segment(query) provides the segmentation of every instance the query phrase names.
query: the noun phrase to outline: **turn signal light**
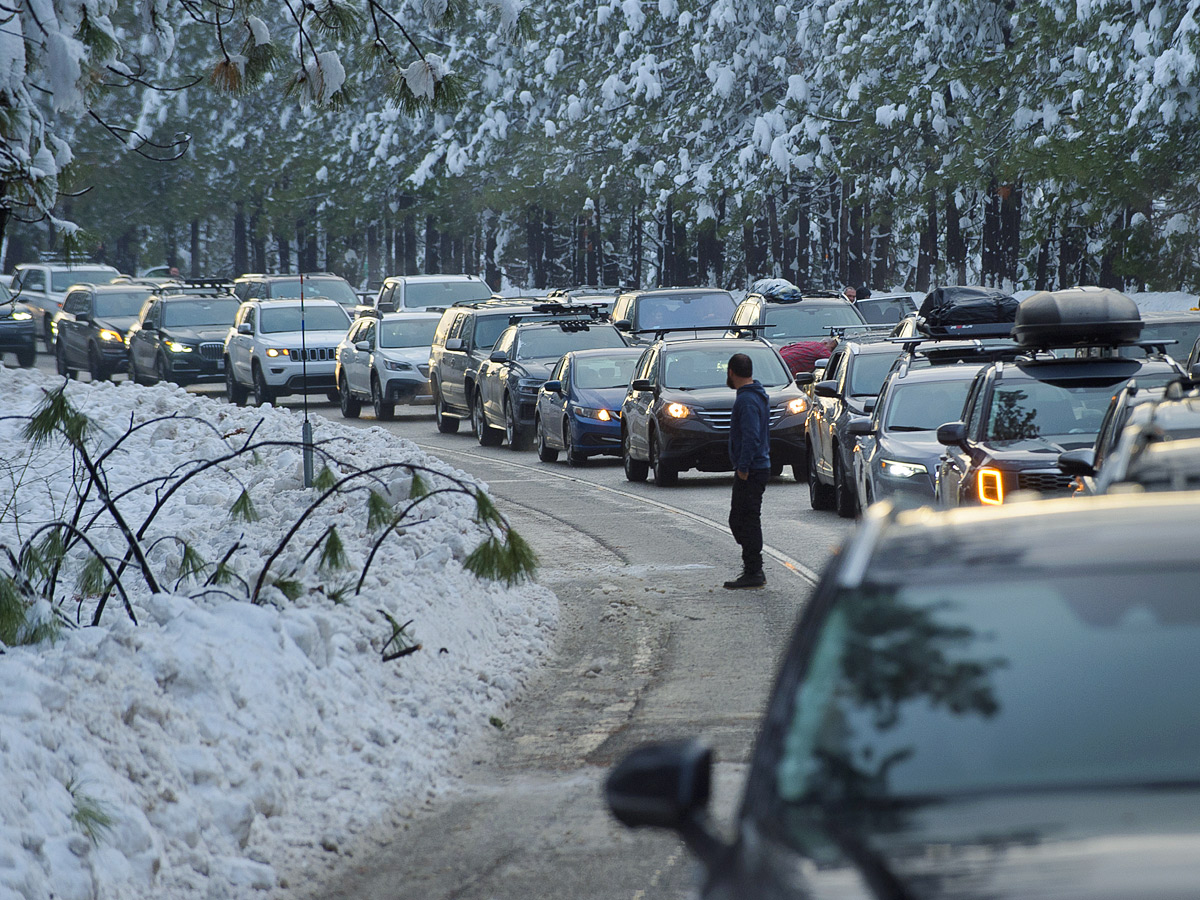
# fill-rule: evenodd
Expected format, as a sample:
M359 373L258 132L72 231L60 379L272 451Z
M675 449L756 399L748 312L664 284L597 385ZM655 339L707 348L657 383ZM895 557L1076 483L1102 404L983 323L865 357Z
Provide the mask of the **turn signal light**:
M977 495L981 503L985 505L1001 505L1004 501L1004 492L1002 474L998 469L984 467L977 471Z

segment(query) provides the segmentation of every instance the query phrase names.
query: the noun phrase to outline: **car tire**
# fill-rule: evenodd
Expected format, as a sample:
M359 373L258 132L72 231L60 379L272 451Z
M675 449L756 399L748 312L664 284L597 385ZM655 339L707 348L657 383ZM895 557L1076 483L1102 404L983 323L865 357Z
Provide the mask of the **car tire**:
M54 338L52 330L51 317L49 313L43 313L43 341L46 348L47 352L52 352L55 344Z
M226 396L229 402L239 406L245 403L248 395L248 391L246 387L238 383L234 374L230 359L226 356L224 361L225 371L225 376Z
M843 518L853 518L857 509L856 498L856 492L853 485L848 482L841 460L839 448L834 446L834 506L838 515Z
M326 391L325 395L329 403L339 404L341 395L339 390L335 388Z
M389 421L393 419L395 414L395 404L385 401L381 385L377 377L373 376L371 380L372 392L372 401L375 418L381 421Z
M650 442L650 466L653 470L656 484L663 487L669 487L677 484L679 477L679 469L673 465L663 462L661 456L661 450L657 436L653 436Z
M808 480L810 504L812 509L825 511L832 510L834 506L833 488L820 482L816 469L816 456L810 444L807 452L808 462Z
M354 397L350 390L344 373L340 376L338 384L339 402L341 413L344 418L351 419L358 418L361 411L361 403L359 399Z
M36 346L32 344L27 348L21 349L16 351L16 357L19 366L23 368L30 368L34 366L36 361Z
M796 483L807 483L807 469L805 457L799 454L795 454L792 458L790 465L792 470L793 477Z
M60 340L54 346L53 351L55 356L56 370L60 376L67 378L74 378L76 373L69 366L66 355L65 347Z
M431 386L434 403L435 419L438 431L444 434L451 434L458 432L460 420L447 414L444 407L444 403L438 383L434 381Z
M518 420L515 404L511 395L507 395L504 405L505 415L505 439L510 449L516 451L529 449L531 436L528 429L521 426Z
M156 363L155 370L158 383L171 383L175 380L172 377L166 358L160 355L156 359Z
M586 465L588 459L587 455L576 450L573 443L569 421L564 420L563 425L563 442L566 452L566 459L569 465L573 467L580 467Z
M92 381L100 382L109 380L110 374L104 367L103 362L95 345L90 345L88 352L88 371Z
M478 443L482 446L491 447L497 446L503 441L503 432L492 428L487 422L481 393L477 390L474 395L474 399L472 407L472 421Z
M622 438L622 458L626 479L631 482L646 482L649 470L649 465L646 461L637 460L632 457L628 433L623 431Z
M542 420L539 415L535 415L535 427L537 454L540 461L549 463L557 460L559 455L559 451L548 446Z
M273 404L276 398L274 392L266 382L260 366L255 362L252 366L252 376L254 401L257 406L261 406L269 403Z

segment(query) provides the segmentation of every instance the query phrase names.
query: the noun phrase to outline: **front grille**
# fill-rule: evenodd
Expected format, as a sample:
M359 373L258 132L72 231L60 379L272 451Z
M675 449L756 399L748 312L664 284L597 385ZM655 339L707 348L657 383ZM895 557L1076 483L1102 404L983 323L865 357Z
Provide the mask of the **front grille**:
M223 356L223 344L219 342L208 342L199 344L199 352L202 359L213 361L220 360Z
M328 348L320 347L316 348L310 347L307 350L307 361L333 361L336 357L336 348ZM290 360L294 362L300 362L304 357L301 349L289 349L289 354Z
M1017 480L1018 484L1018 489L1035 491L1044 494L1066 494L1071 492L1073 481L1071 477L1061 473L1034 471L1030 472L1019 472Z
M697 419L705 423L715 430L720 431L729 431L731 427L732 410L693 409ZM781 406L770 409L769 427L774 427L782 418L785 410Z

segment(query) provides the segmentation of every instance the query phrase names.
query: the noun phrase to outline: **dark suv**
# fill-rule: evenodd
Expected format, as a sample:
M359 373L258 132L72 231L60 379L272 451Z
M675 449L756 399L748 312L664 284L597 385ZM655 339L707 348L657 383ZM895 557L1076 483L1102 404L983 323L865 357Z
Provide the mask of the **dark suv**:
M300 275L281 275L247 274L235 279L233 291L240 300L300 299L302 290L305 299L321 297L333 300L348 310L353 310L359 303L359 297L349 283L340 276L322 272Z
M602 308L562 307L561 321L521 321L506 328L495 343L487 361L482 364L478 372L473 419L480 445L496 445L502 436L512 450L531 448L538 391L549 378L552 367L565 354L574 350L627 347L621 333L613 325L598 321Z
M754 376L767 391L770 407L770 454L774 475L790 464L798 480L804 471L804 410L807 402L776 349L758 338L672 339L666 337L656 340L640 357L621 410L622 454L627 480L642 482L653 469L656 483L664 487L677 483L679 472L693 468L708 472L732 472L728 449L732 409L736 393L727 386L727 363L733 353L744 352L752 359Z
M752 290L737 307L731 319L732 325L751 326L765 326L761 331L761 336L776 347L793 343L828 338L832 331L858 327L865 328L868 324L854 305L839 295L805 295L795 288L779 290L773 281L765 283L759 291Z
M1183 374L1177 362L1143 342L1149 356L1139 359L1118 356L1116 348L1135 345L1142 323L1135 303L1118 292L1093 288L1077 288L1053 293L1039 292L1020 303L1012 336L1030 354L1011 362L997 362L985 367L973 381L964 406L962 420L943 424L937 431L938 440L947 448L938 472L936 492L940 506L972 504L1001 505L1014 490L1031 491L1045 495L1070 493L1074 479L1057 468L1059 453L1093 445L1112 398L1134 377L1142 388L1161 386ZM1106 355L1055 356L1052 350L1078 350L1082 348L1108 349Z
M65 297L62 310L53 318L54 348L58 373L70 377L85 368L94 380L107 380L114 373L127 371L128 360L125 334L135 322L145 302L155 289L152 285L124 284L75 284Z
M238 311L239 301L224 282L192 282L164 288L149 298L127 336L130 376L137 383L159 381L184 385L201 382L224 381L224 341Z
M618 297L612 311L612 322L621 330L629 333L635 342L647 343L653 340L656 332L666 329L719 326L729 322L735 308L735 302L728 291L711 288L661 288L628 292Z

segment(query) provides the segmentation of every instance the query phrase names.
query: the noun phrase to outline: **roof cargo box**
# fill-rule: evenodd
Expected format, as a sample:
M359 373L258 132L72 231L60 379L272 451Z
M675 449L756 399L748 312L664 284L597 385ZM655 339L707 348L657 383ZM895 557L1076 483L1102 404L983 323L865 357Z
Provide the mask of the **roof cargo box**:
M930 335L944 334L959 336L1007 336L1016 314L1018 303L1014 297L997 289L974 286L949 286L935 289L925 296L918 313Z
M1135 342L1140 336L1143 324L1137 306L1129 297L1115 290L1092 287L1077 287L1054 292L1037 292L1021 302L1013 329L1013 336L1020 346L1031 348L1041 348L1083 345L1114 346Z

